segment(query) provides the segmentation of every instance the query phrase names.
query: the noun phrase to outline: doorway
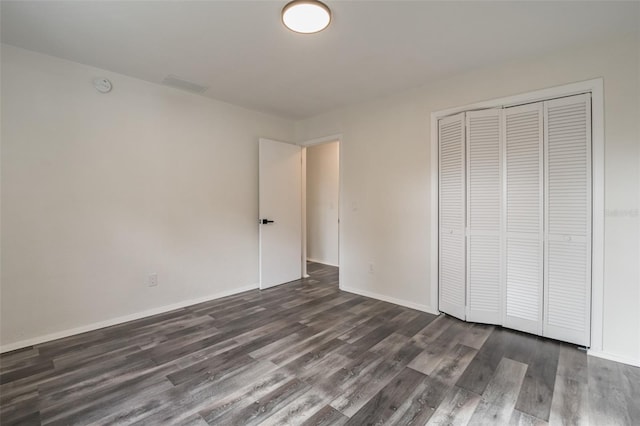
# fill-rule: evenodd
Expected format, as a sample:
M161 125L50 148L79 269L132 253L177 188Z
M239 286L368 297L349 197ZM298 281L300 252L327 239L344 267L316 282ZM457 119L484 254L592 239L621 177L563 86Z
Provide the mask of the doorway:
M307 262L335 267L339 267L339 211L340 189L340 142L337 138L308 145L303 149L303 248L303 276L307 276Z

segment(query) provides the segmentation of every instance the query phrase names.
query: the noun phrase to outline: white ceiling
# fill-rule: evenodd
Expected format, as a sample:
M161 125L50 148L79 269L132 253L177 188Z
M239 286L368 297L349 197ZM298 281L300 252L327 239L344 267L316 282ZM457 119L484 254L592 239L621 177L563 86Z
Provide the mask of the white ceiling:
M493 63L537 55L625 32L637 31L639 26L640 2L533 2L325 1L333 11L333 23L322 33L311 35L296 34L284 28L280 21L280 10L288 1L235 1L200 2L94 1L1 1L1 41L5 43L159 83L169 74L209 87L205 96L251 108L292 118L304 118L348 104L364 101L425 84L431 81Z

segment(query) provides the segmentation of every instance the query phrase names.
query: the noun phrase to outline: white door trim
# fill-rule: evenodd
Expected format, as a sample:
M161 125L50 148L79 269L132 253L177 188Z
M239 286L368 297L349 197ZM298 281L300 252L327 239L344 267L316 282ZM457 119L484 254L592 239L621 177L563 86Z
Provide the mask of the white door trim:
M604 85L602 77L590 80L567 84L550 88L480 102L468 105L432 112L430 119L431 130L430 134L431 152L431 218L430 222L431 242L430 248L431 280L431 300L434 307L438 309L438 148L437 119L465 111L510 106L584 93L591 93L592 103L592 228L592 295L591 318L591 352L601 352L603 348L603 332L604 244L604 100L603 95Z
M298 143L298 145L305 147L308 147L325 143L338 141L341 142L342 140L342 134L333 134L335 135L330 135L309 140Z
M306 204L306 177L307 173L306 148L325 143L338 142L339 152L339 189L338 214L339 228L338 244L339 260L339 265L343 265L342 234L342 208L343 202L342 198L343 190L343 138L342 134L334 134L326 136L304 141L298 143L302 148L302 242L302 260L301 264L302 276L305 278L309 277L307 270L307 245ZM340 267L339 272L339 288L342 289L342 270Z

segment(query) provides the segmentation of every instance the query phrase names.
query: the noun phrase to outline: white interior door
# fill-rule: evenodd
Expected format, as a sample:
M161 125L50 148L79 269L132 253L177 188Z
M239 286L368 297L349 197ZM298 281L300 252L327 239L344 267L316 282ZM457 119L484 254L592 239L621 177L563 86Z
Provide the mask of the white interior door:
M503 277L505 281L505 291L504 326L538 335L542 334L543 280L543 102L504 109L504 111L504 188L504 219L503 245L505 253Z
M586 346L590 346L591 260L591 115L590 95L585 94L545 102L545 243L545 294L543 335L549 337Z
M302 183L301 146L265 139L259 139L259 213L260 241L259 246L260 288L263 289L295 280L300 279L302 272Z
M466 201L465 156L465 113L455 115L439 120L439 264L439 310L463 320L466 319L466 273L465 220L466 212L465 205Z
M467 320L471 321L495 324L501 324L502 320L501 241L502 205L501 126L502 110L498 109L483 110L466 112L467 148Z

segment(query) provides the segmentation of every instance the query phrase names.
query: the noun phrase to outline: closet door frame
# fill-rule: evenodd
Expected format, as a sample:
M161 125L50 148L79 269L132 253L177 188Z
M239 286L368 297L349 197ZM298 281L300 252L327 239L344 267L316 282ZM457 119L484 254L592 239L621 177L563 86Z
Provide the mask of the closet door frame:
M430 118L431 167L430 218L430 283L430 311L439 312L438 299L439 288L438 253L438 211L439 189L438 148L438 120L444 117L472 110L513 106L528 103L543 101L559 97L590 93L592 102L592 251L591 273L592 277L591 298L591 345L588 353L597 356L607 356L603 351L603 331L604 232L604 83L602 78L566 84L550 88L514 95L432 112Z

